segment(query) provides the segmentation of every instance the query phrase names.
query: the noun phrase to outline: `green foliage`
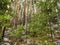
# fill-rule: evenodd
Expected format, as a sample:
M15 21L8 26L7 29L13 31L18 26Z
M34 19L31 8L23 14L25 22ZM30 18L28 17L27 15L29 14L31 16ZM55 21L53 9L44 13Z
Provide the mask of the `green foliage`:
M18 28L11 31L13 32L10 32L10 36L13 36L18 39L19 38L22 36L23 27L24 26L20 25L17 27Z
M8 26L10 26L9 19L10 21L11 16L7 14L3 14L5 15L0 15L0 23L3 27L3 25Z
M9 0L0 0L0 14L4 14L6 11L7 10L8 10L7 4L8 6L10 4Z
M9 22L11 16L9 14L5 14L7 13L5 12L9 10L7 6L8 5L10 4L9 0L0 0L0 27L5 26L3 25L9 26L10 25Z
M57 4L58 1L57 0L53 0L51 3L51 0L45 0L45 2L40 1L40 2L37 3L38 8L42 9L41 10L41 12L42 13L33 15L32 21L29 23L28 22L29 26L27 32L29 32L31 37L31 35L39 35L41 39L40 40L38 39L40 41L42 41L41 43L44 45L44 44L49 45L53 45L55 44L51 41L51 43L49 40L52 40L52 37L48 35L47 37L47 34L51 34L51 31L54 35L55 31L55 29L51 29L51 27L49 27L55 24L58 24L58 22L56 18L57 18L57 14L58 14L56 10L60 11L59 10ZM48 42L44 42L46 39L47 41ZM50 23L50 24L49 25L49 23ZM52 22L52 25L51 24ZM52 31L52 30L53 30L54 31Z

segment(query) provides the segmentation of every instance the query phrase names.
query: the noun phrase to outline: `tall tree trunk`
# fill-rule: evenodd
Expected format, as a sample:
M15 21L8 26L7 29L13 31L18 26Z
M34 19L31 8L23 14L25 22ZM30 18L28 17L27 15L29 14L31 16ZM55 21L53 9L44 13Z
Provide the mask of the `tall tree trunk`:
M24 30L25 36L24 37L25 39L24 40L28 41L26 39L27 35L26 37L27 31L27 15L28 17L27 12L27 0L25 0L24 3L24 10L23 21Z
M24 10L23 21L23 25L27 26L27 15L28 17L27 12L27 0L25 0L24 3Z
M30 0L30 7L29 18L29 23L31 21L32 11L32 0Z
M14 20L13 20L14 22L13 23L14 23L13 27L16 28L18 24L17 24L17 21L18 21L18 23L20 24L22 20L21 20L21 15L20 14L21 14L21 5L20 5L19 0L14 0L14 2L11 3L13 4L14 10L13 10L15 12L15 17L17 17L17 20L16 20L16 18L15 18L13 16ZM14 16L14 15L13 15ZM15 20L15 21L14 20ZM15 25L16 24L16 25Z

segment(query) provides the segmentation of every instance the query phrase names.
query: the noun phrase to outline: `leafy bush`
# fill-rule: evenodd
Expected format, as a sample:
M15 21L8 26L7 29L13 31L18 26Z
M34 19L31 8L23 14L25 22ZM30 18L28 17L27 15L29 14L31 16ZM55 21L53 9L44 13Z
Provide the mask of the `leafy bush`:
M20 25L17 27L18 28L11 31L13 32L10 32L10 36L13 36L18 39L19 38L22 36L23 27L24 26Z

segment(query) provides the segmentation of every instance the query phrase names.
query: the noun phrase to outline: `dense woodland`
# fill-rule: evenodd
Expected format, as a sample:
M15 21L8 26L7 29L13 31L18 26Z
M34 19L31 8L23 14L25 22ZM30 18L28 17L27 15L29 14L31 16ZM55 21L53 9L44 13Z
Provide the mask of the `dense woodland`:
M0 45L60 45L60 0L0 0Z

